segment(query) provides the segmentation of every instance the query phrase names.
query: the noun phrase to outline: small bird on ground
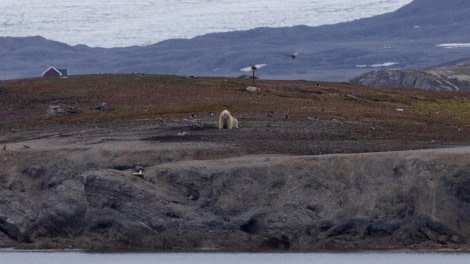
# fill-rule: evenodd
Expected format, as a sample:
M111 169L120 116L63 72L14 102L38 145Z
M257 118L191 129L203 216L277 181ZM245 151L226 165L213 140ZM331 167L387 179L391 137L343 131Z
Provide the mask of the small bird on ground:
M6 148L6 144L4 144L3 149L5 152Z

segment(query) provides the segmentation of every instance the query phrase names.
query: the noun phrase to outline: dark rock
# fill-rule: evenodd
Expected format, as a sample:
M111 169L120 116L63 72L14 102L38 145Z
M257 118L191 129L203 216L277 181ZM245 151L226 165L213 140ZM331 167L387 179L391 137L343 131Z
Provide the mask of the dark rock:
M257 233L259 229L259 227L256 218L252 218L246 223L240 226L240 230L247 233L252 235Z
M22 172L30 176L35 179L45 175L45 169L43 167L37 166L31 166L33 167L25 168Z
M12 172L0 174L0 245L28 248L59 248L66 245L77 248L108 250L116 249L191 250L206 248L225 250L299 250L346 249L381 249L419 247L423 245L444 248L451 244L464 248L470 244L468 184L469 150L450 151L442 150L345 155L303 156L252 156L211 160L182 160L169 162L163 157L155 158L156 154L177 157L181 156L156 150L143 154L138 150L119 153L127 156L120 162L108 159L114 155L94 155L95 162L91 164L89 155L97 150L97 145L95 149L82 152L71 151L64 157L65 152L49 151L38 159L34 148L16 156L23 166ZM133 168L127 164L146 164L145 170L155 183L134 176L130 172L104 168ZM139 162L132 159L139 154Z
M290 242L288 237L284 235L282 235L281 238L273 237L266 239L261 246L261 248L274 249L284 249L286 250L290 248Z
M373 219L368 227L367 231L367 235L370 236L387 236L391 235L403 225L403 220L400 220L400 218L386 217L385 218L375 219Z
M329 238L334 237L342 236L346 240L356 240L363 239L366 234L366 232L368 225L368 221L364 219L346 219L341 222L332 226L327 230L325 235Z

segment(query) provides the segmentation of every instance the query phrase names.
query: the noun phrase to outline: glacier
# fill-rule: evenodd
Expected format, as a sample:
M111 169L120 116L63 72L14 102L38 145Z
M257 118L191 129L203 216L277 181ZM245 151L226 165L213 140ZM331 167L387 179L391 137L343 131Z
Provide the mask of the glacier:
M170 39L182 38L184 39L215 32L226 32L251 29L261 27L286 27L298 25L315 26L350 21L393 11L413 1L411 0L319 0L315 1L307 0L280 1L274 0L242 1L223 0L219 1L207 0L149 0L145 1L111 0L98 1L92 0L50 0L46 2L31 0L1 0L0 5L0 37L12 37L39 36L73 45L83 44L92 47L102 47L106 48L117 47L144 46Z

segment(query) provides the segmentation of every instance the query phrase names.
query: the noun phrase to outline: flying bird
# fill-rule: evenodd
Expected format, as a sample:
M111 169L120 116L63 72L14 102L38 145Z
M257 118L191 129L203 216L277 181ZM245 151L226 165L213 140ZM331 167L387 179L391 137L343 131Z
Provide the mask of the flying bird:
M260 68L266 66L266 64L257 64L255 65L254 65L240 69L241 71L246 72L255 71Z
M299 52L297 52L290 54L286 54L286 56L291 57L289 58L294 59L298 56Z

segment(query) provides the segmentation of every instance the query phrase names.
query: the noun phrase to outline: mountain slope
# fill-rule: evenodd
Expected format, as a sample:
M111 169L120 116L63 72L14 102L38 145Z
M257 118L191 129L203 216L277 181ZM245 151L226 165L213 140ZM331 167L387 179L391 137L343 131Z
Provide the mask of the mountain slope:
M383 69L376 71L369 71L351 79L350 83L361 84L371 86L398 87L409 87L433 90L466 91L470 91L470 58L447 65L443 65L421 70L391 69Z
M0 38L0 57L4 63L0 67L0 79L4 79L37 76L51 64L60 67L69 67L71 74L98 73L128 73L132 72L153 73L167 73L185 75L236 76L243 74L239 69L256 63L266 63L268 66L257 72L259 78L285 79L346 80L372 68L370 65L380 65L386 63L395 63L394 67L403 68L413 68L424 67L462 58L468 56L468 49L447 49L437 46L438 44L468 42L470 18L466 15L470 10L470 2L463 0L453 0L444 2L435 0L417 0L392 13L346 23L316 27L299 26L284 28L261 28L245 31L209 34L191 39L180 39L164 41L150 46L105 49L82 46L70 46L36 37L30 38ZM295 59L285 56L296 52L300 53Z

